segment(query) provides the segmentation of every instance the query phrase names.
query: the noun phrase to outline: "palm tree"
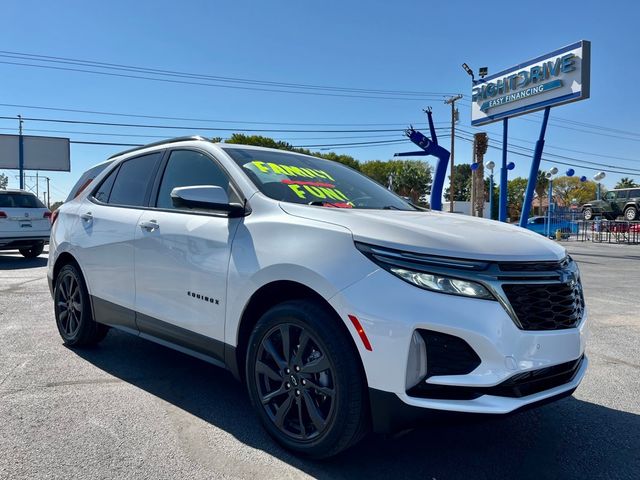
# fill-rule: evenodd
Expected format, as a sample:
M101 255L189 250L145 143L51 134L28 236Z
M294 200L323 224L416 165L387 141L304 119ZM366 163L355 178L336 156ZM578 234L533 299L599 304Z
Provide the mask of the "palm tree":
M546 172L538 170L535 189L536 194L538 198L539 203L538 210L538 215L542 215L542 200L546 195L549 183L549 179L546 176Z
M640 184L637 183L632 179L628 177L624 177L620 179L620 181L615 185L615 189L627 188L631 188L640 187Z

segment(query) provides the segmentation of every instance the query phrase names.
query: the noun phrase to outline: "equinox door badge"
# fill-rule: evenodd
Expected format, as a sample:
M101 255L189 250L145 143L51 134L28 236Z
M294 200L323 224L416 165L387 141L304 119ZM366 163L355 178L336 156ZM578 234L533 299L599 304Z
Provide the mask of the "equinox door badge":
M219 305L219 299L217 299L197 293L189 291L187 293L190 297L204 301L210 303L217 305Z

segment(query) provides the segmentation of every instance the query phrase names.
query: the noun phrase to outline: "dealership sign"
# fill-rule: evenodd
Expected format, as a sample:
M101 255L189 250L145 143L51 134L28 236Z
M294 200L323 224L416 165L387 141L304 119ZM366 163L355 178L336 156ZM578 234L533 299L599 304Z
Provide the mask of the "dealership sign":
M476 126L562 104L589 98L590 60L590 42L583 40L490 76L474 81L472 93L472 125Z

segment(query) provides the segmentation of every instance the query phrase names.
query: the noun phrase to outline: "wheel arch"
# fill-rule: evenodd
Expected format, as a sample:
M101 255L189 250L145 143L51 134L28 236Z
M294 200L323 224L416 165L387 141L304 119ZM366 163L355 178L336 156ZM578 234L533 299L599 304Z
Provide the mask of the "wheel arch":
M360 354L346 323L328 301L320 294L311 288L299 282L288 280L277 280L264 285L254 292L245 306L241 316L236 336L236 348L229 347L229 352L225 354L225 361L232 374L240 380L244 382L244 368L247 351L248 342L254 327L262 315L270 308L285 301L294 300L311 300L323 306L334 318L339 329L349 340L349 345L353 348L353 352L358 359L362 375L366 382L366 374Z
M59 254L55 262L53 269L53 276L52 280L54 283L60 271L64 266L68 264L72 264L76 266L84 276L84 275L75 257L69 252L66 251Z

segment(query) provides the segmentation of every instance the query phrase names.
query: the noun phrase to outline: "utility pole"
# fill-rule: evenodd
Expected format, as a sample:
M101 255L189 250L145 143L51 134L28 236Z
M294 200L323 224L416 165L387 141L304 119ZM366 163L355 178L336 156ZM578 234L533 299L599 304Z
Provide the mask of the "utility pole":
M48 176L44 178L46 178L47 186L47 208L50 208L50 179Z
M19 176L20 174L19 183L19 188L24 190L24 154L23 131L23 123L22 116L18 114L19 126Z
M455 102L461 99L463 96L460 94L449 98L444 101L445 104L451 104L451 141L450 162L451 166L450 183L450 206L450 212L453 213L454 211L454 199L455 195L454 186L454 157L455 135L455 127L456 115Z

